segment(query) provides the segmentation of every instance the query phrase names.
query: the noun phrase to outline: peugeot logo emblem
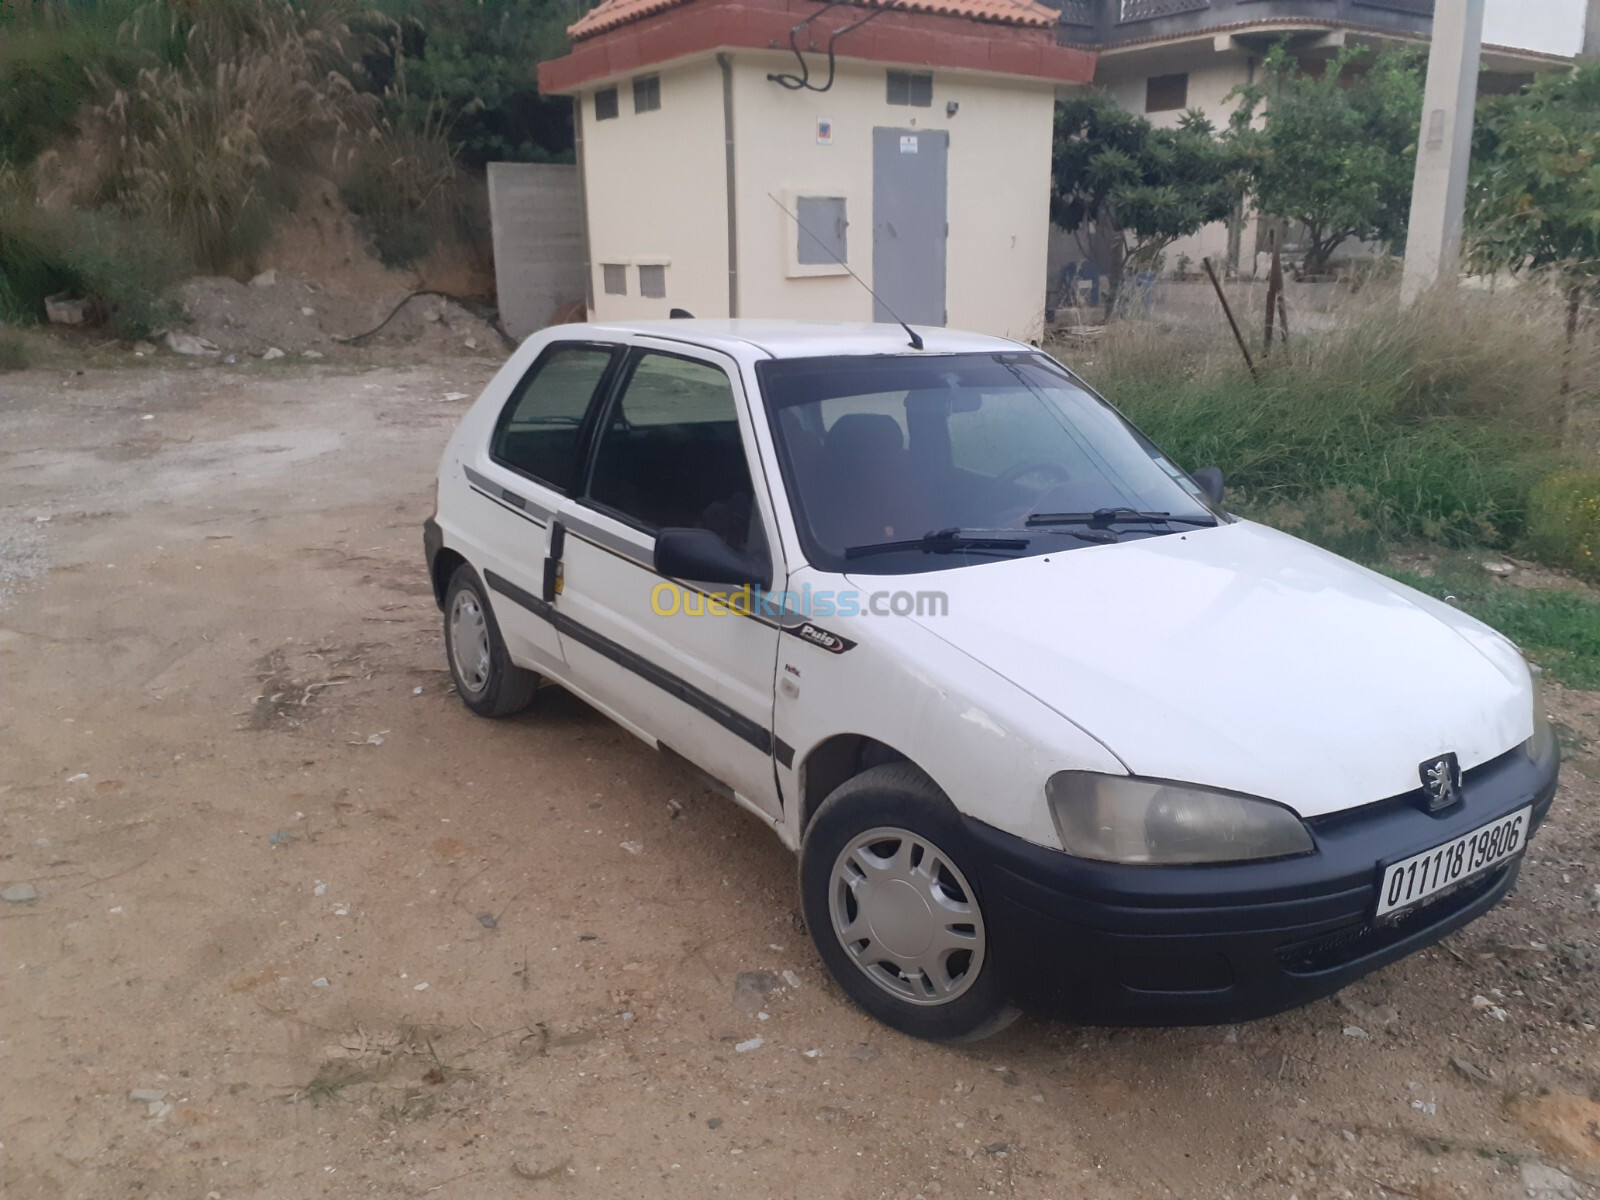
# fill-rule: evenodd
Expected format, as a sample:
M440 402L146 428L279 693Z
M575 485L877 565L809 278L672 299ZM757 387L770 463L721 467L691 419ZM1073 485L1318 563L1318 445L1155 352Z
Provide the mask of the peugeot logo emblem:
M1436 812L1451 806L1461 798L1461 774L1457 755L1452 752L1419 764L1419 773L1423 788L1426 812Z

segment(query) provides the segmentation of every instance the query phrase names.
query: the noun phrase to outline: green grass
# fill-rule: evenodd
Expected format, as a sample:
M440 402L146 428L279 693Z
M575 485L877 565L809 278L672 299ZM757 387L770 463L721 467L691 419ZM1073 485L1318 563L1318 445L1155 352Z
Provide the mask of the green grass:
M1497 581L1491 577L1474 578L1469 567L1448 567L1431 576L1377 565L1380 572L1435 598L1453 597L1456 606L1506 635L1554 678L1571 688L1600 691L1600 599L1582 592L1518 586Z
M1566 400L1560 391L1561 323L1536 305L1516 299L1465 294L1399 311L1392 296L1372 296L1368 290L1334 332L1301 336L1262 365L1261 382L1253 382L1234 349L1209 330L1167 330L1139 321L1115 326L1091 350L1063 355L1180 463L1188 467L1219 465L1228 480L1230 506L1347 555L1377 559L1390 544L1419 539L1447 546L1516 547L1526 535L1532 490L1561 463Z

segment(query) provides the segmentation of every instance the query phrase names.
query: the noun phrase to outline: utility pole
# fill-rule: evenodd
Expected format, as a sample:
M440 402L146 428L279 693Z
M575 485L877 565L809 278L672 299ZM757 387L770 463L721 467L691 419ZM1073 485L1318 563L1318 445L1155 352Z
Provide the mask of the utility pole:
M1402 304L1408 304L1442 279L1453 283L1457 277L1478 79L1485 0L1456 0L1435 5L1401 290Z

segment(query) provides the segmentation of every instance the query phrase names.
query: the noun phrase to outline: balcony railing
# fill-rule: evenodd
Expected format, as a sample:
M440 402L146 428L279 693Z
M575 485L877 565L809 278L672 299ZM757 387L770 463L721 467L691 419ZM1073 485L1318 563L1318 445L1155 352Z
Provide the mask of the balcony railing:
M1120 0L1118 23L1128 23L1171 16L1211 8L1211 0Z
M1202 33L1212 28L1275 24L1297 20L1338 21L1411 36L1427 35L1437 0L1045 0L1062 13L1060 38L1067 43L1089 46L1111 45L1124 41Z
M1354 4L1361 7L1373 8L1432 18L1435 6L1434 0L1353 0Z

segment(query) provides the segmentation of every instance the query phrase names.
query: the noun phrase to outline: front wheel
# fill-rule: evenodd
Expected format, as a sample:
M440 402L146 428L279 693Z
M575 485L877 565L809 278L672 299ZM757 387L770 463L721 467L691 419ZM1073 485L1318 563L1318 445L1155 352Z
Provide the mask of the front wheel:
M458 694L471 710L484 717L502 717L522 711L529 705L538 684L538 674L516 666L511 660L482 585L475 571L465 562L455 570L447 589L444 608L444 637L449 665Z
M872 768L841 785L825 800L807 830L800 863L802 903L811 937L833 976L857 1004L885 1024L911 1036L945 1042L973 1041L997 1032L1018 1016L1001 989L979 895L974 887L959 819L946 797L916 768L899 762Z

